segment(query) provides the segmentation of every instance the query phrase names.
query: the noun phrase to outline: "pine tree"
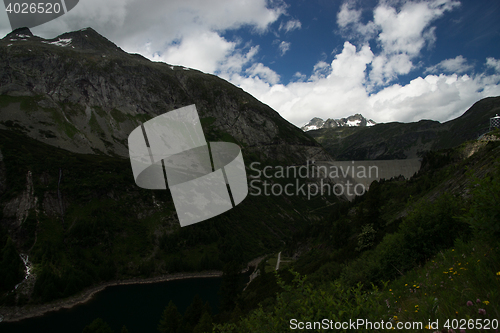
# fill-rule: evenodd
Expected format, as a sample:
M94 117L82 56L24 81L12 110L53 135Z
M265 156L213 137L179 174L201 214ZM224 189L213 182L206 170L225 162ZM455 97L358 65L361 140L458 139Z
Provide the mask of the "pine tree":
M188 306L184 315L184 322L188 323L194 326L199 322L203 313L204 309L203 301L201 299L198 294L196 294L193 299L192 303Z
M231 315L231 317L230 321L235 323L239 321L242 316L244 315L240 308L238 304L237 303Z
M210 314L208 312L204 312L200 320L193 330L193 333L199 333L212 332L213 328L212 318Z
M236 303L236 300L238 296L239 290L240 270L241 272L240 266L235 262L230 262L224 266L221 286L219 292L221 308L222 311L232 311Z
M177 333L177 332L181 325L182 318L175 304L171 300L166 308L165 308L159 323L158 328L159 332L164 333Z
M82 333L112 333L114 332L104 320L100 318L96 318L91 324L87 326L83 329Z

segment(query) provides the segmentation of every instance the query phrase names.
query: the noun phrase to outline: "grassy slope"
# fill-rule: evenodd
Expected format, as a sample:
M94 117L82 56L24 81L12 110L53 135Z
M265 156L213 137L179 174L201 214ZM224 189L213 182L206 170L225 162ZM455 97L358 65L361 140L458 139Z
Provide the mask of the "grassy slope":
M243 302L255 298L256 292L265 294L261 310L254 310L235 323L227 323L219 327L220 332L263 332L272 328L273 332L288 332L290 318L319 321L325 318L340 320L363 318L375 321L386 320L405 322L418 320L424 322L439 320L439 329L443 328L447 319L497 319L500 311L500 252L498 218L500 183L500 162L497 157L500 150L500 143L491 142L470 158L464 160L461 156L467 144L452 150L436 152L426 156L422 173L410 181L394 181L382 183L370 189L367 196L347 207L337 209L328 221L320 222L301 234L290 247L295 250L306 242L310 250L291 267L301 274L307 274L307 282L286 272L280 272L277 285L276 277L265 274L254 281L242 296ZM367 237L364 227L371 223L374 230L371 239ZM454 194L443 195L445 190L452 190ZM367 247L359 246L370 240ZM379 287L370 288L371 282ZM369 196L373 189L376 196ZM375 213L372 207L380 207ZM277 299L272 296L279 291ZM476 176L484 180L475 181Z

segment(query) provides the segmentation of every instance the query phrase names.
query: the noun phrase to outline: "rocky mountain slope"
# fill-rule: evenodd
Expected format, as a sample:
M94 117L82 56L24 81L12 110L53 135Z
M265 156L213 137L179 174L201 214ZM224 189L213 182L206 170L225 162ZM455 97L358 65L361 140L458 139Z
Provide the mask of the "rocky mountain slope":
M239 144L251 154L258 154L260 159L287 160L302 163L312 155L322 159L329 158L314 140L286 121L276 112L239 88L215 76L188 68L150 61L139 55L126 53L114 44L90 28L63 34L55 38L46 40L35 36L25 27L11 32L0 41L0 128L16 129L37 140L75 152L84 153L103 153L109 155L128 156L126 140L130 132L142 122L168 111L192 104L196 105L208 140L229 140Z
M300 128L304 131L307 131L320 129L325 128L350 127L357 127L372 126L376 124L373 120L369 120L365 118L360 114L356 114L345 118L335 119L330 119L330 118L325 121L323 119L315 117L302 127Z
M476 139L489 129L489 119L500 111L500 97L489 97L477 102L461 116L455 119L442 123L430 120L423 120L411 123L402 123L396 122L379 124L369 127L348 127L326 128L307 132L325 147L328 152L337 160L393 159L415 158L422 156L423 152L434 150L454 147L468 140Z
M32 35L28 29L18 29L0 40L0 304L21 306L70 296L83 289L105 281L156 276L174 272L221 270L227 262L244 263L281 245L298 228L324 214L326 210L308 211L331 204L336 198L317 197L313 202L304 197L250 195L234 209L211 219L185 228L180 228L170 192L144 190L135 185L128 155L127 138L131 131L145 121L165 112L187 105L196 104L207 141L231 141L240 145L247 168L251 162L260 162L261 166L306 164L307 159L328 160L329 156L315 140L282 118L278 113L235 86L217 77L187 68L152 62L139 55L128 54L90 28L46 40ZM33 267L27 280L26 267Z

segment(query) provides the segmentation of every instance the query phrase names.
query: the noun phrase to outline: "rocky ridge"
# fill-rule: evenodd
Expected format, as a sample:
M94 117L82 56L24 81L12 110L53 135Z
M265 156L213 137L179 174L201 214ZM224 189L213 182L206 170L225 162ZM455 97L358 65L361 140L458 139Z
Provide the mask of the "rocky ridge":
M0 128L20 131L34 139L78 153L98 153L128 157L127 140L129 133L143 122L165 112L191 104L196 104L207 140L233 141L258 158L301 163L310 158L330 159L317 142L284 119L276 112L239 88L220 78L188 68L150 61L138 54L128 54L91 28L66 33L51 39L44 39L33 35L28 28L19 28L0 40Z

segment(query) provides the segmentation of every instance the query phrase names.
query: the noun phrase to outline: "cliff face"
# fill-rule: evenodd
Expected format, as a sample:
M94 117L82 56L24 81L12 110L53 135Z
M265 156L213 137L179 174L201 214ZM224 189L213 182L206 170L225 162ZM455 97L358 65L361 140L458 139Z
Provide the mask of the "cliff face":
M137 54L128 54L90 28L67 33L50 40L46 40L32 35L28 29L17 29L0 41L0 127L18 130L37 140L75 152L86 153L103 153L109 155L128 156L126 141L129 133L142 122L168 111L191 104L196 104L208 140L220 140L233 141L262 159L303 163L307 158L329 159L317 143L270 108L235 86L215 76L187 68L152 62Z

